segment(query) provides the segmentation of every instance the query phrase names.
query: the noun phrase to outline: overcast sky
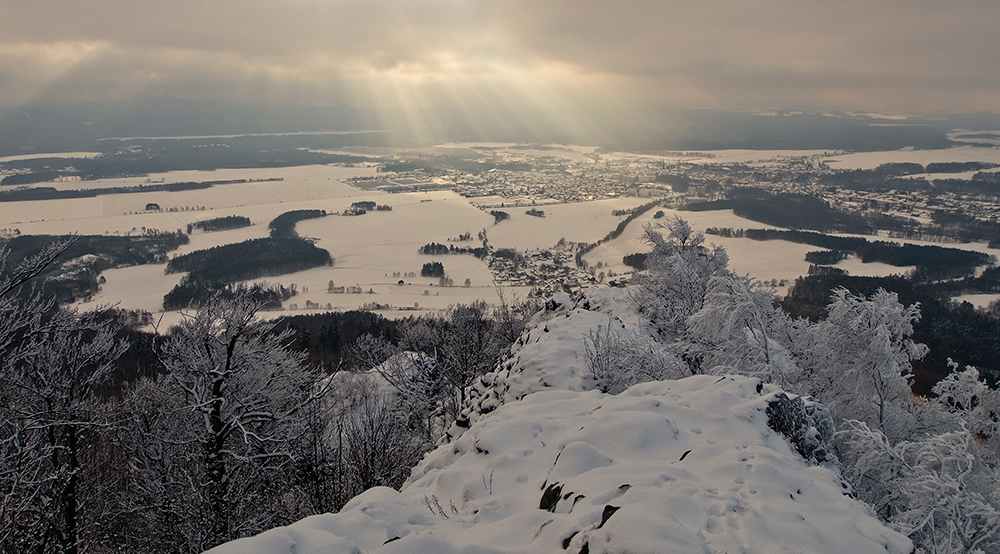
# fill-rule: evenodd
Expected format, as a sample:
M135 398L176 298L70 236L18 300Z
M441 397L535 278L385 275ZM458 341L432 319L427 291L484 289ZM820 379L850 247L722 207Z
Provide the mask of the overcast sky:
M418 106L499 103L584 110L597 105L663 105L767 110L781 107L900 113L1000 110L1000 0L732 0L654 1L520 0L479 2L456 0L0 0L0 102L120 99L141 93L170 94L183 98L297 103Z

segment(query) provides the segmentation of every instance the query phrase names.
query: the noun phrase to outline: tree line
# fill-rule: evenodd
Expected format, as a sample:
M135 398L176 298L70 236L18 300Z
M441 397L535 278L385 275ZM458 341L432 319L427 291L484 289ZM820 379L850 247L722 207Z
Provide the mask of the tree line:
M310 242L299 238L281 237L267 237L213 247L172 258L167 264L165 273L189 272L164 298L164 309L177 309L189 306L192 301L198 300L229 284L257 279L268 276L280 275L333 263L328 251L319 248ZM271 295L272 302L287 299L290 295L280 288L263 287L260 293Z
M855 254L865 263L880 262L899 267L910 266L917 266L916 275L920 280L925 280L964 276L970 273L978 266L988 265L996 262L988 254L972 251L933 245L918 245L907 243L901 244L889 241L871 241L862 237L839 237L804 231L788 231L769 229L746 229L744 236L753 240L787 240L791 242L802 243Z
M453 245L446 245L438 243L429 243L418 248L418 253L422 254L433 255L462 254L471 254L480 259L484 259L489 255L489 250L486 246L480 247L456 247Z
M248 217L236 215L230 215L196 222L189 224L188 235L194 229L200 229L207 232L211 232L225 230L247 227L251 225L251 221Z
M960 277L970 274L976 267L996 263L990 255L979 252L933 245L902 244L890 241L874 241L861 237L835 236L809 231L767 229L725 229L709 228L705 233L733 237L743 237L758 241L781 240L826 248L841 254L808 253L806 259L814 263L816 259L832 260L843 259L843 253L854 253L866 263L879 262L899 267L916 266L915 278L926 281L936 279Z
M281 310L283 302L295 296L299 292L294 284L288 287L281 284L273 284L261 281L252 283L248 285L235 285L221 280L199 281L182 280L164 295L162 305L165 310L182 310L203 304L214 297L225 299L232 299L241 294L249 295L259 305L261 310Z
M223 168L266 168L338 163L362 163L371 159L360 156L317 152L318 149L330 149L331 145L347 138L328 136L300 137L251 136L206 139L175 139L169 140L139 139L117 143L114 149L92 158L43 158L2 162L2 167L9 171L19 171L26 175L55 171L62 175L78 175L83 180L136 176L182 170L211 170ZM353 134L348 140L354 142L365 137ZM103 148L101 144L91 144L86 148ZM304 149L305 143L313 143L312 149ZM370 136L378 141L377 133Z
M610 232L603 238L594 243L590 243L583 246L577 251L574 258L575 264L578 268L583 268L586 264L582 257L601 244L613 240L621 235L624 231L628 224L646 212L659 205L659 201L653 201L634 208L625 219L620 222L615 229Z
M295 210L283 213L273 219L269 224L270 233L271 237L297 237L295 230L296 223L303 220L324 217L327 215L326 210L307 209L305 210Z
M649 254L639 252L641 253L633 253L623 256L622 263L640 271L646 269L646 260Z
M123 236L111 235L69 235L61 236L39 235L19 235L6 242L4 247L8 252L9 259L23 259L45 250L54 244L66 244L58 261L48 265L33 281L33 289L18 288L16 293L22 296L39 293L47 297L53 295L60 304L69 304L94 294L99 290L102 279L99 275L106 269L154 263L164 263L167 259L168 253L189 242L188 236L180 230L170 231L143 228L134 235Z
M421 272L421 276L428 277L443 277L445 273L443 263L434 261L436 262L429 262L422 265Z

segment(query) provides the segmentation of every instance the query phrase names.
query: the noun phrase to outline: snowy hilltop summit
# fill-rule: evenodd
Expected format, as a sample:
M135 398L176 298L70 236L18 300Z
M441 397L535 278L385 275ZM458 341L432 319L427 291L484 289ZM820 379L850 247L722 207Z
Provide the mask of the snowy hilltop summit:
M558 295L522 335L506 363L477 382L462 424L453 427L451 439L426 455L399 492L379 486L354 497L339 513L319 515L214 549L215 554L371 552L439 553L616 552L912 552L910 539L883 526L865 505L848 497L835 469L806 460L824 460L823 445L833 431L826 410L752 377L702 375L640 383L613 394L601 391L615 385L597 378L585 359L610 326L638 341L640 323L628 318L621 292L602 288L577 301ZM670 360L662 357L658 363L669 371Z
M583 297L573 300L568 293L557 294L546 302L544 309L537 313L511 348L511 353L497 369L479 378L470 388L468 404L452 433L461 433L460 428L507 402L520 399L531 393L548 389L584 391L606 388L606 384L599 381L587 363L589 348L597 348L592 339L602 336L627 337L633 342L644 340L641 359L636 355L625 361L633 373L644 366L657 365L657 375L646 375L635 381L682 376L680 371L669 371L676 366L675 361L658 354L663 348L649 334L639 315L627 305L627 298L624 288L590 289Z

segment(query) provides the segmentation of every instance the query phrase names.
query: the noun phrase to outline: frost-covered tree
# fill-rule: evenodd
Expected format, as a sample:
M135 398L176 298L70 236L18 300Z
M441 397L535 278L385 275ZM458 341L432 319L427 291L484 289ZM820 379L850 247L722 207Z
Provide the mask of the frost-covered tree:
M111 323L98 323L90 313L80 317L72 313L59 311L36 332L24 337L18 362L4 368L3 442L4 456L1 471L5 497L0 506L6 521L4 534L12 539L12 550L77 552L85 538L92 539L99 530L98 514L86 512L96 506L102 469L91 456L94 445L100 442L102 433L110 424L109 410L99 395L124 348L114 337Z
M168 423L169 443L184 444L188 478L192 484L195 498L207 515L204 522L205 547L269 528L301 516L295 494L289 494L287 484L296 454L296 441L301 437L300 410L317 396L314 378L302 365L302 357L287 348L289 333L274 333L274 323L258 321L257 313L261 306L250 295L238 294L232 299L214 298L175 328L160 357L168 374L161 381L172 395L182 398L183 409Z
M422 436L428 445L435 442L445 424L443 420L445 405L450 402L451 389L441 372L438 362L423 352L404 349L390 343L383 338L366 334L359 338L354 347L356 357L360 360L366 370L374 372L395 390L397 404L408 414L409 425L415 434ZM425 341L438 341L434 330L422 325L402 327L403 343L411 347Z
M693 231L687 222L676 217L657 226L647 225L645 229L645 239L653 247L646 260L648 270L636 274L633 282L636 286L630 294L630 302L639 313L647 317L660 333L672 337L681 336L685 330L687 318L701 309L708 280L711 276L727 273L728 257L724 248L716 246L709 248L703 246L704 234Z
M26 429L34 435L35 445L48 459L47 469L49 497L46 502L58 507L58 515L49 521L47 534L57 540L62 551L69 553L76 552L83 537L99 532L94 514L84 515L85 506L94 503L90 499L100 484L102 467L91 467L88 462L97 462L89 458L95 442L101 440L100 432L109 426L108 408L99 396L100 388L107 384L116 360L124 351L125 345L114 339L114 330L110 322L99 323L92 313L79 317L69 312L59 312L40 337L42 344L26 357L16 374L15 382L21 393L13 411L28 422Z
M952 364L952 372L934 386L933 391L942 410L954 415L982 446L982 457L994 470L999 469L1000 461L1000 391L988 387L985 381L981 380L977 369L970 366L960 372L956 364Z
M386 395L376 390L362 396L358 400L345 415L341 429L344 443L343 455L357 493L376 486L399 488L410 474L410 469L430 447L419 433L414 433L409 426L409 415L405 409Z
M457 305L449 307L445 315L448 322L443 338L440 355L443 376L457 394L457 403L450 412L453 417L457 416L466 399L466 388L472 384L474 380L492 369L499 359L502 349L510 345L501 343L495 331L495 324L485 301L478 300L468 305Z
M399 487L409 474L409 470L431 445L409 406L402 402L402 396L392 386L388 386L377 371L357 373L342 371L325 378L320 385L324 390L321 400L310 404L304 415L311 419L309 438L303 445L312 452L300 457L297 467L299 486L307 495L314 512L335 511L356 495L373 486Z
M4 551L27 550L31 545L28 540L44 540L45 513L38 508L43 501L48 479L45 466L45 454L36 452L31 419L19 416L15 411L20 403L19 387L14 383L20 366L41 344L32 338L40 335L45 327L43 316L54 304L35 295L25 302L16 297L20 288L54 262L59 250L43 253L12 266L8 263L9 251L3 249L0 253L0 365L0 465L0 522L0 546Z
M530 317L537 312L540 306L538 302L530 299L523 300L515 293L509 293L498 283L494 283L499 302L492 307L491 316L495 326L494 332L500 344L508 346L514 343L522 333Z
M663 345L648 334L627 330L620 320L609 316L608 322L590 331L584 339L584 359L587 366L602 392L617 394L637 383L655 380L674 379L686 376L687 365L667 351Z
M921 316L917 305L906 307L899 303L896 294L880 289L871 297L856 296L841 288L835 291L827 319L811 328L817 347L813 360L813 394L827 404L836 419L860 419L881 431L895 441L911 432L909 417L913 405L910 399L911 361L922 358L927 352L927 346L912 341L913 325Z
M498 361L503 351L510 346L505 337L519 324L510 320L499 326L493 312L483 300L467 304L452 305L442 315L411 320L400 327L399 351L421 353L435 363L427 368L440 381L431 383L435 388L441 386L440 407L449 419L456 418L465 402L466 389L480 376L491 370ZM413 359L409 363L427 367L426 362Z
M0 522L0 550L7 552L78 552L85 544L96 540L101 531L101 493L107 469L95 454L103 432L112 425L107 406L99 394L124 346L113 338L115 326L92 312L81 315L56 308L53 301L20 290L51 265L71 241L58 242L10 267L6 250L0 254Z
M788 387L799 379L801 372L785 348L777 339L787 337L791 323L786 314L774 306L774 293L749 277L726 273L712 276L708 279L702 308L687 320L688 332L687 339L678 346L688 352L689 357L696 358L705 372L717 374L733 373L758 377L765 381Z
M882 432L856 420L848 420L837 436L841 443L839 452L844 465L844 475L854 486L854 492L860 499L870 503L882 519L911 538L921 551L948 554L969 554L979 552L994 552L1000 549L1000 510L969 484L975 473L977 446L965 430L934 435L918 441L901 441L893 446Z
M119 463L118 470L125 482L116 499L118 508L108 523L109 541L113 544L127 544L137 551L198 552L204 550L208 533L205 525L211 514L203 501L201 482L194 479L201 461L197 447L186 434L191 423L185 399L159 381L143 379L126 385L119 408L118 430L113 438L127 463Z

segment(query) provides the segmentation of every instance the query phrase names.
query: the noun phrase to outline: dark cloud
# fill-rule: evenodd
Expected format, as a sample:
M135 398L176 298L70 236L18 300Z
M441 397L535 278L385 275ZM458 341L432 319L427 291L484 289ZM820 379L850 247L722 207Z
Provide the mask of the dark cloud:
M992 0L931 1L927 0L838 1L786 0L674 2L668 1L513 0L486 2L447 0L234 0L204 1L96 0L85 2L9 0L0 23L0 97L15 101L118 98L140 92L169 93L184 97L277 100L314 103L395 103L411 105L500 101L582 107L611 102L634 105L653 103L754 109L797 105L852 110L873 109L895 111L1000 109L1000 35L991 29L1000 18L1000 4Z

